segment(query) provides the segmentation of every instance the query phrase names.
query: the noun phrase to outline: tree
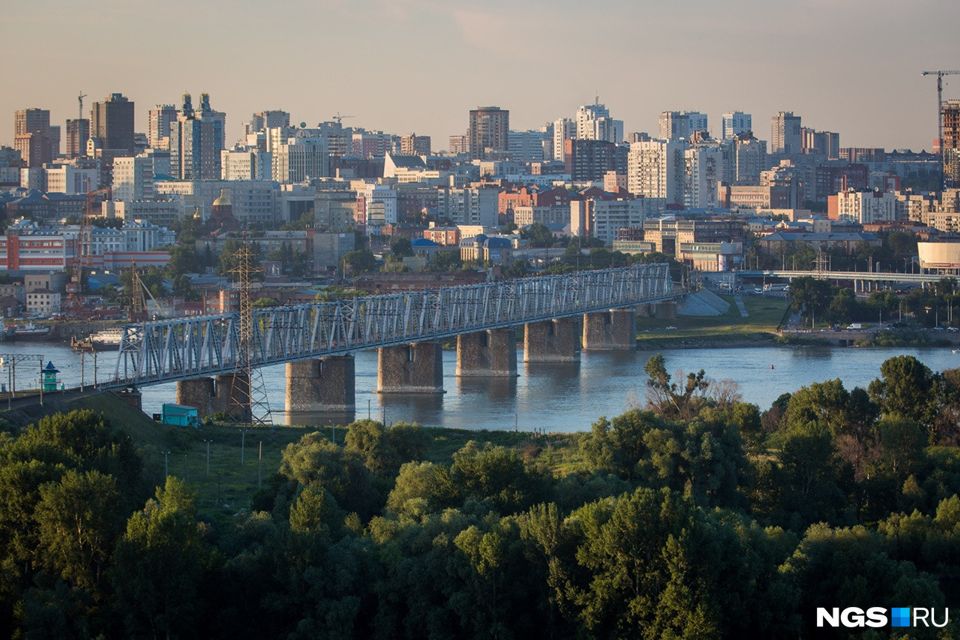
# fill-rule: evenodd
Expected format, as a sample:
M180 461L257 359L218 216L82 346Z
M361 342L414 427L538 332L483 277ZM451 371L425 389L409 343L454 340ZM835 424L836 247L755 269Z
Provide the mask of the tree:
M312 433L289 445L283 451L280 471L281 475L304 486L315 484L329 492L342 509L356 512L363 518L369 518L382 504L382 498L375 489L370 472L364 466L362 460L356 453L346 451L330 442L319 433Z
M377 262L372 252L366 249L352 251L345 254L343 258L345 267L352 274L357 274L371 272L377 270Z
M929 368L913 356L896 356L883 362L881 366L881 378L872 382L869 386L868 390L873 401L877 403L885 414L895 414L915 420L927 426L931 421L930 410L931 389L935 379Z
M531 247L549 247L553 245L554 239L553 234L547 226L541 223L534 223L523 228L522 235L528 239Z
M194 497L183 481L170 475L163 486L157 488L155 497L147 502L143 510L133 514L127 522L125 533L117 544L112 579L116 593L117 610L125 620L127 633L132 637L165 637L189 635L195 630L198 615L204 606L200 586L210 561L210 550L201 535L201 526L197 523Z
M225 242L219 257L219 262L218 273L223 276L229 276L236 279L236 270L239 265L239 251L244 246L244 241L231 238ZM261 244L258 242L245 242L250 252L252 266L256 267L263 259ZM261 270L255 269L250 278L257 280L262 280L264 276Z
M453 462L450 468L451 485L463 500L472 499L487 505L501 513L510 513L518 511L530 505L542 495L538 481L525 467L523 461L516 450L487 443L481 446L471 441L453 455Z
M119 491L113 478L96 471L80 472L72 470L66 472L59 482L45 484L40 487L40 500L34 513L39 535L38 557L42 566L75 586L92 591L97 590L122 522L122 517L116 508L119 498Z
M853 292L849 288L843 287L837 289L830 303L829 310L829 317L832 321L840 323L847 323L854 319L858 309L856 298Z
M410 257L414 255L411 242L408 238L402 237L396 237L390 241L390 251L393 256L397 258Z
M649 405L660 415L685 419L692 417L704 403L705 393L709 386L703 370L687 375L685 385L681 387L678 383L672 382L671 376L667 373L663 356L659 354L650 358L644 368L649 378L647 382Z
M824 280L818 280L811 277L802 277L792 280L790 287L790 299L793 306L800 311L803 317L813 321L817 317L824 317L831 301L831 284Z
M394 514L423 515L439 511L455 501L456 489L451 483L449 471L444 466L429 462L408 462L401 466L393 487L386 501L387 509Z

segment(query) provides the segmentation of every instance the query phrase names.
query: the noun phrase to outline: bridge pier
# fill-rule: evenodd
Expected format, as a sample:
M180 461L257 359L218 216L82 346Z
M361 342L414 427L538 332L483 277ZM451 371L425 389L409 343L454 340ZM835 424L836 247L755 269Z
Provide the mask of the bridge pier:
M607 311L583 314L582 349L587 350L630 350L636 346L635 311L631 309L615 309Z
M575 362L579 359L580 337L580 327L577 317L568 317L553 320L524 324L524 361L537 363L546 362Z
M177 381L176 386L176 395L175 400L177 404L195 407L198 411L198 416L202 419L215 412L215 401L216 395L213 377L200 377Z
M285 406L287 412L324 413L346 413L355 411L355 364L353 355L332 356L286 363L286 385Z
M435 342L421 342L390 347L378 348L378 366L377 389L379 393L432 394L444 394L443 383L442 349L440 344Z
M512 377L517 375L517 363L516 336L514 328L488 330L457 336L457 359L456 376Z
M214 405L217 410L238 421L246 421L251 419L249 403L250 385L246 372L238 372L217 375L215 381L216 396Z

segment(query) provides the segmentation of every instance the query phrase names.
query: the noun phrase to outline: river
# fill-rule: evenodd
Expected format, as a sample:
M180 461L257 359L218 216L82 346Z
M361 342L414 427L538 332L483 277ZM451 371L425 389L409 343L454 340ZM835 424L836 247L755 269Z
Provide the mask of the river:
M642 368L654 351L583 352L579 364L519 364L519 376L514 379L462 379L454 376L456 355L452 350L443 352L445 393L442 397L382 396L376 393L376 351L367 351L356 354L356 416L384 419L388 422L414 421L424 425L474 429L541 429L564 432L587 430L599 415L613 416L644 402L646 376ZM960 356L947 348L850 348L772 346L751 348L662 349L669 372L705 370L709 378L734 380L744 399L766 409L781 394L807 384L839 377L847 387L864 386L879 375L879 366L885 359L902 354L914 355L935 371L960 366ZM42 355L61 370L61 378L68 387L79 384L81 375L80 356L63 345L52 343L19 343L0 344L0 352ZM274 422L286 424L291 420L282 412L285 392L284 366L273 366L263 371ZM175 384L143 388L143 409L148 413L159 413L162 402L174 402ZM98 357L98 378L104 380L112 376L117 352L106 352ZM17 368L18 388L36 387L37 372L24 363ZM94 372L90 355L85 357L85 380L89 384ZM311 416L305 420L320 425L330 420L325 416ZM0 367L0 381L7 382L7 370Z

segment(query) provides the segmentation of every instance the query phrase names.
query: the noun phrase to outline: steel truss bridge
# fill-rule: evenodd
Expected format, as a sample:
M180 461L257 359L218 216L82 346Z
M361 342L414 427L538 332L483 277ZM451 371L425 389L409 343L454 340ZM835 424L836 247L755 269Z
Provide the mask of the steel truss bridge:
M360 297L347 300L267 308L254 311L250 361L256 367L409 343L444 339L463 334L667 300L675 297L667 264L651 264L550 276L541 276L491 283ZM238 371L240 359L239 313L222 314L147 322L124 326L114 380L99 385L103 388L150 385Z

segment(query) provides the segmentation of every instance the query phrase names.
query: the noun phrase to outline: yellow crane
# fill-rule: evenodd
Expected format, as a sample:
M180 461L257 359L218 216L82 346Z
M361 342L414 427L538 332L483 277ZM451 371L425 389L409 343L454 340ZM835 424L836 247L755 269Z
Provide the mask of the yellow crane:
M950 75L960 75L960 70L930 70L921 72L923 76L935 75L937 78L937 101L938 137L940 180L941 189L944 188L944 165L943 132L942 99L943 77Z

